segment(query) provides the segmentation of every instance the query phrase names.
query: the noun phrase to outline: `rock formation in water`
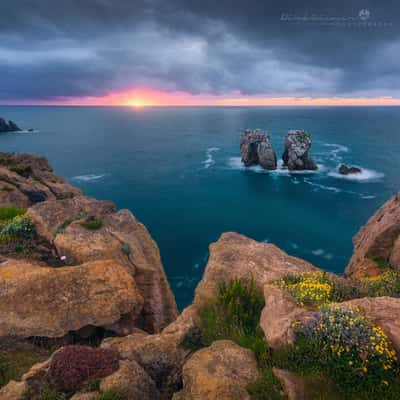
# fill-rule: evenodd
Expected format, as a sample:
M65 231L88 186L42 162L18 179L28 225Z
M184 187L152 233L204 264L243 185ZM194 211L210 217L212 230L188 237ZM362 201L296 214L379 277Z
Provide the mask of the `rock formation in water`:
M240 143L241 155L241 159L245 166L258 165L267 170L275 170L277 166L277 158L270 141L269 134L260 130L247 130L242 134Z
M390 271L400 270L400 194L389 200L360 231L355 240L355 252L345 274L353 279L326 274L306 261L290 256L272 244L260 243L234 232L223 233L217 242L210 245L210 256L202 279L197 286L193 302L179 315L161 263L158 249L144 226L127 210L117 211L113 203L89 198L60 178L53 174L46 160L31 156L2 153L2 185L12 185L18 193L14 205L29 207L26 213L7 222L0 220L0 325L0 346L7 347L35 342L52 344L59 348L48 359L34 365L20 377L0 389L0 400L40 400L41 390L67 390L71 400L100 400L107 393L117 391L123 400L201 400L205 399L244 400L251 399L248 389L254 385L260 390L268 384L279 387L279 396L285 396L290 400L307 399L307 386L303 376L274 364L270 365L260 356L232 341L232 337L220 337L207 345L203 341L203 312L216 299L222 284L228 284L235 279L245 282L252 282L265 301L259 310L259 327L267 344L257 343L257 350L267 349L273 352L286 347L296 341L296 324L314 322L319 309L302 303L275 282L289 276L292 283L299 278L307 279L318 273L337 290L342 287L343 299L331 306L349 310L357 310L385 334L396 352L400 356L400 295L376 297L354 294L355 288L364 287L366 281L354 278L383 272L377 267L384 259ZM29 200L21 189L30 189L46 192L47 197L38 202ZM10 209L10 197L4 195L0 208L5 216ZM15 233L20 221L24 221L21 239ZM29 167L24 176L14 171L17 164L22 172ZM0 195L10 190L0 185ZM268 380L264 381L266 369L270 367Z
M21 129L12 121L11 120L7 122L5 119L1 118L0 119L0 133L9 132L14 132L21 131Z
M282 156L283 161L285 166L290 170L317 170L318 168L316 164L309 155L308 153L312 143L311 136L304 131L300 130L290 130L286 136L284 152Z
M353 166L349 167L343 164L339 166L339 173L343 175L348 175L361 173L363 171L358 167Z
M345 274L352 277L373 276L379 275L383 267L387 266L400 271L400 192L383 205L369 220L365 226L363 226L353 239L354 247L354 253L345 271Z

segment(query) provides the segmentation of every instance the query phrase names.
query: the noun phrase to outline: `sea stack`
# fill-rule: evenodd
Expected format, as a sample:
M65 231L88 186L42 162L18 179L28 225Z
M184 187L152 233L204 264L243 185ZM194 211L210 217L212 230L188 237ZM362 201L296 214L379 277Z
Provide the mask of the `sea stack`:
M308 153L312 143L311 136L306 132L302 130L290 130L287 135L285 142L284 152L282 156L283 161L285 166L287 166L289 170L317 170L318 168L316 164L313 160Z
M14 132L21 131L21 129L12 121L11 120L7 122L5 119L1 118L0 119L0 133L9 132Z
M258 129L254 130L247 130L242 134L240 143L241 155L241 159L245 166L258 165L267 170L275 170L277 167L277 159L276 154L271 144L269 134Z

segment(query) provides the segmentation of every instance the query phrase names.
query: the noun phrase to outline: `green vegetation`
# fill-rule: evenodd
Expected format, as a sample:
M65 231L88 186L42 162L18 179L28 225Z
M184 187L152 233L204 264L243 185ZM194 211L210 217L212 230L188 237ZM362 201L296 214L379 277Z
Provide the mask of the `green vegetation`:
M112 389L105 391L101 392L99 399L100 400L122 400L124 399L120 392L116 389Z
M66 219L62 224L58 226L55 233L58 234L63 233L66 229L66 228L74 221L70 219Z
M399 367L395 352L381 328L374 326L364 317L352 310L336 307L326 307L314 315L314 318L304 325L299 324L296 326L297 338L295 344L279 351L274 353L274 363L281 368L289 369L300 375L307 376L321 375L332 381L341 399L368 400L377 399L400 399L400 381L398 377Z
M400 273L389 270L375 277L361 279L359 283L359 289L361 296L376 297L385 296L396 297L400 297Z
M24 177L28 177L32 174L32 170L30 166L25 165L17 163L14 161L10 159L6 158L0 158L0 165L5 167L11 171L12 171Z
M387 258L383 257L376 257L374 260L378 266L381 271L393 270L393 268Z
M0 207L0 224L5 224L9 222L14 218L18 216L23 215L27 212L25 208L17 207Z
M23 215L18 215L10 221L1 227L0 234L10 238L32 238L35 232L35 228L31 220Z
M81 226L89 230L100 230L103 225L103 223L101 219L91 216L92 217L87 217L82 223L81 221Z
M273 374L270 353L271 353L259 324L260 315L265 303L263 293L256 288L253 281L247 282L238 279L234 279L231 283L227 285L223 283L219 286L218 295L214 302L201 310L200 314L201 324L201 333L203 345L210 345L214 340L227 339L234 341L241 346L252 350L255 354L262 377L257 383L250 385L248 389L253 399L281 399L281 386L278 380Z
M38 349L33 346L13 346L12 344L8 345L5 343L0 349L0 387L4 386L11 380L17 380L33 365L44 360L48 357L48 353Z

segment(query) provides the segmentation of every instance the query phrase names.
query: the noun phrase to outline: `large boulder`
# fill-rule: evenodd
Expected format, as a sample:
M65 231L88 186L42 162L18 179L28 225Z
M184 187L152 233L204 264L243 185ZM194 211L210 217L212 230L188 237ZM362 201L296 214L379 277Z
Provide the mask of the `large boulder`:
M101 391L116 390L126 399L133 400L156 400L160 399L160 395L154 382L140 365L135 360L122 360L118 370L101 381L100 386Z
M130 211L126 210L115 211L115 207L112 202L99 201L82 196L77 196L71 199L44 202L31 207L27 214L35 224L36 230L39 234L54 244L58 254L65 259L66 264L74 265L94 260L113 259L126 268L133 277L140 293L144 299L144 305L142 313L142 327L149 332L158 332L176 318L178 314L176 303L163 268L158 248L144 225L139 222ZM102 228L95 230L87 229L81 225L88 216L93 216L102 221Z
M7 122L5 119L1 118L0 119L0 133L9 132L14 132L21 131L21 130L14 122L10 120Z
M270 141L269 134L260 130L246 130L242 135L240 143L241 153L241 159L245 166L258 165L258 164L265 169L271 170L275 170L277 166L277 160L275 152Z
M183 367L183 389L172 397L175 400L235 400L240 399L242 400L251 399L245 387L259 378L259 374L255 357L252 351L242 348L232 341L224 340L213 342L210 347L200 350L193 354Z
M305 323L310 316L310 311L296 304L296 303L292 297L282 289L271 285L265 285L264 288L265 306L262 312L260 320L260 325L264 333L268 345L272 348L278 348L287 346L295 341L295 333L293 328L293 324L298 321Z
M364 315L376 325L381 327L393 344L397 352L398 356L400 356L400 298L384 297L378 297L372 298L364 297L366 298L355 299L341 303L338 305L355 309Z
M46 159L42 157L37 157L27 154L4 153L0 151L0 206L17 206L26 207L50 199L59 199L70 198L80 194L82 192L68 183L62 178L55 175L51 167Z
M315 272L318 268L303 260L289 255L272 244L266 243L261 243L234 232L223 233L217 242L210 245L210 256L202 279L196 289L194 304L199 305L207 303L215 297L220 282L228 282L236 278L241 278L246 280L253 279L256 285L262 290L265 284L273 280L277 280L288 274L297 275L306 272Z
M312 143L311 136L304 131L300 130L290 130L286 136L284 152L282 156L283 161L285 166L287 166L289 170L314 170L318 169L316 164L309 155L308 153Z
M143 305L143 299L137 288L133 277L119 264L112 260L91 261L78 266L57 268L46 267L23 260L18 261L9 259L0 265L0 336L9 336L27 338L32 336L55 337L61 337L72 331L76 331L87 326L103 327L112 324L120 320L123 316L128 315L133 319L139 318Z
M400 192L386 202L369 220L365 226L364 225L353 239L354 247L354 253L345 271L345 275L356 278L364 276L374 276L381 272L376 261L382 260L388 263L395 269L400 271Z

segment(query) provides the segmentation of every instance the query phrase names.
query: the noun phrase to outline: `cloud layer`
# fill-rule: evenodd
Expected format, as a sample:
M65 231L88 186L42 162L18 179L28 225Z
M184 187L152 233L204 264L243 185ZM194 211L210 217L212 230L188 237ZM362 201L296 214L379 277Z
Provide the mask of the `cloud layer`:
M101 96L138 87L172 92L177 91L193 94L285 97L386 96L400 97L400 38L398 4L394 1L385 1L385 6L375 1L337 1L323 7L320 1L288 1L272 2L225 0L217 1L163 0L73 0L58 2L51 0L2 0L0 4L0 101L16 101L29 99L50 100L65 97ZM282 14L303 18L297 22L281 21ZM366 21L358 17L360 9L368 9L371 15Z

